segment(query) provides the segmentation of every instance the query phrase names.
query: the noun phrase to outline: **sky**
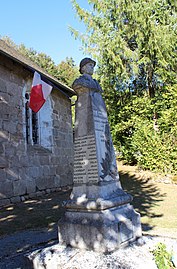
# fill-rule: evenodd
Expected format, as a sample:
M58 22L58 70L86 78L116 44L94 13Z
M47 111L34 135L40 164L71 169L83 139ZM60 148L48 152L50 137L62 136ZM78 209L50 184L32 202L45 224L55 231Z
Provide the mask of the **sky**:
M7 36L14 41L14 43L18 45L22 43L28 48L32 48L38 52L42 52L49 56L54 60L55 64L59 63L67 57L72 57L74 60L76 65L79 65L80 60L86 56L81 49L82 44L79 40L75 40L68 28L70 26L71 26L80 32L84 33L85 29L83 23L79 21L73 8L70 0L0 0L0 37ZM77 0L78 4L85 9L89 8L87 0Z

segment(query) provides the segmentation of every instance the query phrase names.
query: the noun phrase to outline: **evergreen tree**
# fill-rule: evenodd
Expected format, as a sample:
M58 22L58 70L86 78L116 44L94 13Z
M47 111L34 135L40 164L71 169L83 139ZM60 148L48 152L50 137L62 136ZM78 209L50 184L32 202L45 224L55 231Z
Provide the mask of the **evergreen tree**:
M177 80L176 74L177 66L176 55L177 57L177 3L173 0L154 0L148 1L138 0L89 0L90 6L90 10L85 10L79 6L76 0L72 0L75 10L81 21L85 22L86 30L86 34L80 33L73 29L70 29L76 38L80 38L87 53L97 60L98 64L97 75L103 89L114 141L123 158L131 162L138 162L143 168L154 169L176 173L177 159L176 121L177 109L175 100L176 96Z
M105 89L109 87L119 88L120 83L125 88L129 88L130 80L136 83L143 70L146 80L146 86L144 90L147 89L150 97L154 97L156 90L160 87L161 83L169 83L169 80L175 80L175 74L177 66L176 57L176 36L177 32L176 25L177 5L175 1L163 0L140 1L132 0L89 0L91 11L85 10L78 5L76 0L72 0L76 12L79 17L86 25L87 33L83 35L72 29L76 37L80 37L87 52L97 59L100 67L100 80Z

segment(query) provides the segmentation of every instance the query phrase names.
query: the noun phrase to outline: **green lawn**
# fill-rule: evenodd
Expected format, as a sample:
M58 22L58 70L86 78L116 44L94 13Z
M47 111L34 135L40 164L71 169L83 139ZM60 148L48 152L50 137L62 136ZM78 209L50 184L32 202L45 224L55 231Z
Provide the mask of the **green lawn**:
M142 174L136 171L133 167L129 166L125 166L119 165L120 178L123 189L129 193L133 195L133 201L132 203L136 211L138 211L141 215L141 220L144 233L149 233L159 235L164 235L171 236L177 238L177 185L173 184L167 184L154 181L153 173L144 173Z

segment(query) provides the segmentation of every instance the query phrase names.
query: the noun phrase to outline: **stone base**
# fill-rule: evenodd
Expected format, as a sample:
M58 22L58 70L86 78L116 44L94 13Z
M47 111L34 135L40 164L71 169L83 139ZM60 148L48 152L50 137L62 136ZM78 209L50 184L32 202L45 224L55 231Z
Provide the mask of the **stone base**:
M92 250L100 252L110 252L115 250L126 245L142 236L141 230L140 215L136 213L131 205L127 204L121 206L98 211L99 210L82 210L78 211L74 210L67 210L65 215L59 222L58 227L59 239L59 243L63 245L69 245L81 249L85 249Z
M151 238L147 237L143 239L145 244L137 247L137 244L133 244L129 247L124 249L120 249L108 255L92 251L81 250L76 248L61 246L63 245L58 244L29 253L26 256L26 264L25 269L70 269L87 269L85 268L93 269L97 268L98 269L109 268L114 269L118 268L135 269L157 269L152 253L148 250L153 247L159 242L163 240L163 238ZM175 241L174 244L175 247Z

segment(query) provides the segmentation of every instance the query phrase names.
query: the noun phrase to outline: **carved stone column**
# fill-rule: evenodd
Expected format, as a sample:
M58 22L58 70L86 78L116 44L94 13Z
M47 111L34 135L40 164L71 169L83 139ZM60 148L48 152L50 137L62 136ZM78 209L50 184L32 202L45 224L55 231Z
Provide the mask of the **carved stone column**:
M78 96L76 107L75 138L74 145L74 185L71 199L66 206L67 210L65 215L59 222L59 243L69 245L80 248L104 252L109 252L141 237L141 232L140 215L134 211L133 207L129 204L132 200L132 197L122 190L117 169L116 161L108 120L106 109L101 93L102 91L97 81L93 80L91 76L83 75L73 83L73 89L77 92Z

